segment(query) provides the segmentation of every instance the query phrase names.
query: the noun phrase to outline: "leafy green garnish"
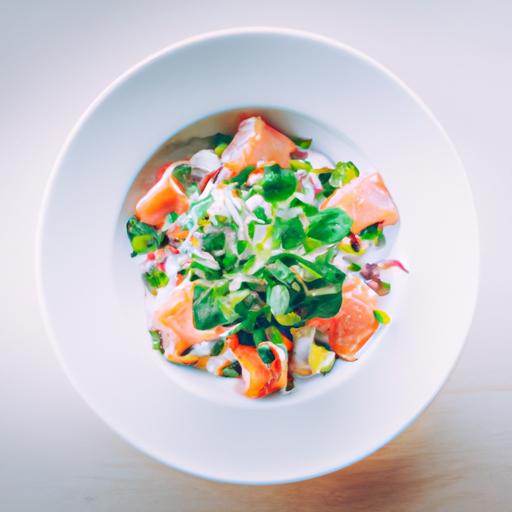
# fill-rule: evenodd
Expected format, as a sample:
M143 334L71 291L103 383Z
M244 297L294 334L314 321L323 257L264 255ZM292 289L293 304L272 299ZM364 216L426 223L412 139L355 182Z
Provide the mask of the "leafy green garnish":
M136 217L132 216L127 222L126 228L128 236L132 246L133 251L131 255L132 257L137 255L155 251L157 249L161 246L165 239L165 234L157 232L155 228L138 220Z
M151 270L143 274L144 280L150 289L155 289L165 287L169 282L169 278L166 273L154 266Z
M170 212L167 216L166 221L168 224L172 224L177 220L179 216L178 214L174 212Z
M378 246L384 245L385 241L385 237L383 233L383 229L379 223L375 223L365 228L359 233L359 237L364 240L368 241L372 241Z
M234 183L238 185L239 186L241 186L245 184L250 174L255 170L255 166L247 166L235 176L225 182L230 183Z
M285 250L289 250L298 247L302 245L305 237L305 233L303 225L299 217L294 217L290 219L286 219L277 218L276 221L273 234L274 238L280 240L282 246Z
M286 200L295 192L297 185L297 179L293 171L285 168L281 168L278 164L264 167L264 175L261 181L262 191L262 195L267 202L274 203Z
M375 319L381 324L386 324L390 323L391 319L389 315L384 311L377 309L373 311Z
M229 144L226 143L219 143L214 149L214 153L218 156L220 157Z
M352 224L352 220L344 211L339 208L327 208L311 218L311 222L306 233L308 237L318 240L325 243L330 244L339 242L349 234Z
M292 137L292 140L296 145L298 147L305 150L309 149L312 143L312 139L308 139L297 137Z
M238 361L234 361L229 365L223 368L222 373L224 377L232 378L236 378L240 377L242 369L240 364Z
M211 252L209 253L223 250L225 245L226 237L225 233L221 231L209 233L204 236L202 240L202 246L204 251Z
M217 146L221 144L228 144L232 141L233 137L233 136L228 134L224 134L219 132L220 133L216 133L213 137L213 146Z
M270 307L272 313L275 316L282 314L286 312L289 306L290 300L290 295L288 290L286 286L279 284L272 287L267 288L267 303Z
M338 188L344 185L346 185L360 174L358 169L350 160L349 162L338 162L330 177L329 182L333 187Z
M222 340L217 340L213 345L210 354L212 356L217 356L221 354L224 348L225 344L224 340L220 339Z
M193 306L193 314L194 326L199 330L207 330L226 323L226 318L222 312L220 307L219 298L215 292L215 288L208 288L197 283L194 287Z
M316 206L306 203L297 198L295 198L291 201L290 206L290 208L299 207L303 209L304 213L307 217L310 217L315 215L318 214L319 210Z
M272 222L271 221L266 214L264 208L261 206L257 206L253 211L253 213L256 217L257 218L262 221L266 224L270 224Z
M265 346L258 346L257 349L258 354L263 362L268 365L272 363L275 359L274 353L273 352L268 346L264 345Z
M282 325L287 326L293 326L301 322L302 320L301 316L300 316L294 312L290 312L290 313L283 314L279 314L275 316L276 320Z
M249 244L247 241L243 240L238 240L236 244L236 248L237 252L239 255L243 254L246 249L248 248Z
M356 272L360 271L362 267L358 263L352 262L351 261L348 267L348 270L355 272Z
M162 344L162 341L160 332L156 330L150 330L149 333L151 337L152 341L152 349L160 351L163 355L164 351Z
M314 169L313 168L309 161L303 160L293 160L293 159L289 161L289 165L291 169L295 171L300 170L305 170L309 172L310 172Z

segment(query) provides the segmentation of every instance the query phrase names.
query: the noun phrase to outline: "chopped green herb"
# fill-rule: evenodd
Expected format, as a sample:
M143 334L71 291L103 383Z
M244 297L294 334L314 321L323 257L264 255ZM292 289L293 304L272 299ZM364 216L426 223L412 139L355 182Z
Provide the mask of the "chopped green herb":
M336 188L346 185L360 174L358 169L353 163L349 161L350 162L338 162L329 180L330 185Z
M264 345L265 346L259 346L257 347L257 351L262 361L267 365L272 363L275 359L274 353L273 352L268 346Z
M350 262L349 267L348 265L348 270L355 272L359 272L361 269L362 268L360 264L354 262Z
M214 288L208 288L197 283L194 287L193 306L193 318L195 328L201 330L207 330L226 323L226 319L221 310L218 298L214 292Z
M219 143L214 149L214 153L218 156L220 157L229 144L226 143Z
M344 211L339 208L327 208L311 218L311 222L306 233L308 237L330 244L339 242L351 232L352 220Z
M388 314L384 311L377 309L373 311L375 319L381 324L386 324L390 323L391 319Z
M267 202L274 203L286 200L295 192L297 185L297 179L293 171L289 169L282 168L277 164L265 167L264 175L261 181L262 189L262 195Z
M222 340L217 340L213 345L210 354L212 356L217 356L221 354L224 349L225 344L224 340L220 339Z
M270 224L272 222L271 221L266 214L264 208L261 206L257 206L253 211L253 213L256 217L257 218L261 220L266 224Z
M239 186L241 186L245 184L250 174L255 170L255 166L247 166L234 177L228 180L227 179L227 183L234 183L238 185Z
M150 330L149 333L151 337L152 341L152 349L157 350L163 354L164 350L162 345L162 341L160 332L156 330Z
M234 361L229 365L223 368L222 373L224 377L232 378L236 378L240 377L241 373L242 370L239 362L238 361Z
M202 243L203 250L210 252L220 251L224 249L226 238L225 232L220 231L218 232L214 232L206 234L203 238Z
M286 251L300 246L304 243L305 234L303 225L299 217L293 217L293 218L284 220L280 218L276 219L273 235L276 239L280 239L282 246Z
M153 289L165 287L169 282L169 278L166 273L154 266L151 270L143 274L144 280L150 289Z
M249 244L247 241L243 240L238 240L236 246L237 253L240 255L248 248Z
M292 140L296 145L298 147L301 149L305 150L309 149L312 143L312 139L308 139L297 137L292 137Z
M278 284L272 287L267 288L267 301L274 316L280 315L286 313L289 306L290 300L290 295L286 286Z
M140 221L135 217L131 217L127 222L126 228L128 236L132 246L132 257L137 255L155 251L157 249L161 246L165 239L165 234L157 232L157 230L151 226Z

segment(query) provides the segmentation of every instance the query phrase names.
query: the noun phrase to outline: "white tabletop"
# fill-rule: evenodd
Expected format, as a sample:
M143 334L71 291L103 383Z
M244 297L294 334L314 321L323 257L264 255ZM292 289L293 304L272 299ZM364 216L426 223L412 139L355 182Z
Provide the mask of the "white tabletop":
M512 510L512 336L510 332L512 273L508 260L512 247L512 3L498 0L477 2L407 1L382 2L266 1L69 2L61 1L9 2L0 0L0 199L3 213L0 288L1 323L0 394L2 410L0 425L0 509L5 511L156 510L195 511L242 510L392 510L493 511ZM71 127L96 95L123 71L159 48L193 34L247 24L285 26L314 31L350 44L386 65L419 94L446 128L465 164L474 193L480 224L482 264L479 301L465 350L447 385L415 424L375 455L345 470L308 482L272 487L249 488L212 483L178 473L142 455L111 432L81 400L63 374L44 331L35 293L33 262L35 228L44 186L58 151ZM465 276L459 275L446 247L446 264L453 266L453 276L463 287Z

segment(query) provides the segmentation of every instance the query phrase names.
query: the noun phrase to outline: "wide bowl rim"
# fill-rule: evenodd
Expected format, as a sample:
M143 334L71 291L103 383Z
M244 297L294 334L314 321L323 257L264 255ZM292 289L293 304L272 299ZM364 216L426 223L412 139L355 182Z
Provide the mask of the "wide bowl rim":
M35 267L37 295L44 325L55 354L64 372L78 394L96 415L112 430L139 451L168 466L194 476L223 483L250 485L272 485L292 483L322 476L351 465L367 457L385 445L404 431L422 414L438 394L447 381L459 359L471 327L475 309L480 277L480 247L473 248L476 270L474 292L470 300L471 310L468 316L469 320L462 330L461 341L456 354L446 374L428 400L422 404L417 413L397 431L383 441L371 447L363 454L345 462L318 471L304 472L299 476L267 481L262 480L250 481L244 479L236 480L213 475L207 472L196 471L167 460L147 451L123 433L98 411L95 406L82 391L78 382L68 367L59 347L45 300L45 295L42 276L44 271L42 260L44 229L49 202L59 170L72 142L91 116L116 88L154 62L184 48L212 40L243 35L260 35L269 34L301 38L316 44L322 44L349 54L354 57L363 61L383 74L407 94L429 119L442 136L453 157L463 171L464 166L451 140L443 127L434 115L417 94L387 68L374 59L349 45L319 34L303 30L280 27L255 26L222 29L194 35L164 47L141 60L115 79L101 91L77 120L67 136L60 150L50 173L41 204L36 234ZM475 221L474 230L476 241L480 239L476 209L469 181L466 173L462 172L461 177L466 185L472 216Z

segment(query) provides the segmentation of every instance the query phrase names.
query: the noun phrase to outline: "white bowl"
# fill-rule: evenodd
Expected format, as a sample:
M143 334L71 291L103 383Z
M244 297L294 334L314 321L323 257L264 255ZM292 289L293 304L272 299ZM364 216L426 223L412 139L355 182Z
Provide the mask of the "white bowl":
M404 429L430 402L445 381L460 351L472 317L477 288L478 244L476 221L470 191L459 159L443 129L417 97L385 69L359 52L323 37L290 30L253 28L225 31L190 39L148 58L112 84L88 109L66 142L54 170L47 192L40 228L38 267L41 302L55 348L76 389L107 424L139 449L169 465L202 477L231 482L260 484L295 481L327 473L353 463L376 450ZM253 402L234 393L233 382L165 363L150 348L143 313L143 293L136 267L131 262L123 225L131 205L126 194L142 166L163 141L189 124L216 113L238 108L265 110L274 123L289 132L314 137L318 148L336 159L352 158L365 169L379 168L401 212L401 227L390 252L408 264L412 273L396 277L387 307L394 321L371 344L356 363L338 365L333 374L301 383L293 394Z

